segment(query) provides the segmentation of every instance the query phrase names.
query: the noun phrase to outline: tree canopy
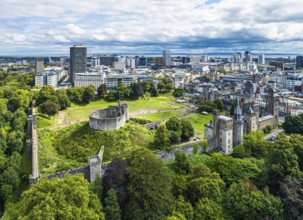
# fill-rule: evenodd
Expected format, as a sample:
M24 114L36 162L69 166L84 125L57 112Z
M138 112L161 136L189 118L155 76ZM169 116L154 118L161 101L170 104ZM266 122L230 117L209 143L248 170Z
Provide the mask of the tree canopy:
M20 203L20 218L35 219L73 219L76 217L82 219L104 219L103 209L100 202L95 194L90 191L88 182L80 175L72 176L68 174L62 179L57 178L50 180L43 178L41 179L28 190L23 192Z
M128 162L127 172L129 179L128 189L129 195L129 201L126 210L128 219L140 220L143 219L163 219L172 212L172 205L173 199L171 191L171 179L166 169L162 160L155 157L154 154L147 150L141 150L134 152Z

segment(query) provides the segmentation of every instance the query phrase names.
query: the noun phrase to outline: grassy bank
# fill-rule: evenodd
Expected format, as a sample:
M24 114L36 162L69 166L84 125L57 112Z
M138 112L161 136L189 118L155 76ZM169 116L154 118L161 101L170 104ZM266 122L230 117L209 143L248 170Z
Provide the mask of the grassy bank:
M142 147L148 147L153 138L152 132L144 128L140 125L130 122L126 124L123 128L113 131L102 131L91 129L86 121L82 123L78 123L65 128L50 131L44 130L39 130L39 164L41 173L52 173L57 171L64 170L74 167L85 165L87 164L87 158L97 154L101 145L105 146L103 161L110 161L116 157L124 157L129 154L135 149Z

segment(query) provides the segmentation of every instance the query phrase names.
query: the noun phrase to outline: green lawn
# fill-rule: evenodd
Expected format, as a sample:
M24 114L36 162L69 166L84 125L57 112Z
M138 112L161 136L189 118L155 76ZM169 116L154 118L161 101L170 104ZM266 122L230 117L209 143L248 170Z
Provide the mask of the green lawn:
M190 120L195 130L195 134L198 135L204 135L204 124L210 123L209 122L211 119L212 121L212 114L208 114L206 115L197 113L195 114L184 117Z
M172 116L178 114L177 109L186 107L185 105L179 104L174 101L172 96L165 94L158 97L149 97L145 99L141 98L137 100L126 100L122 102L129 104L129 109L131 117L138 114L142 115L143 114L147 114L146 111L169 110L173 112L165 114ZM106 108L110 105L117 105L117 102L108 102L100 99L91 102L91 103L84 105L85 104L78 105L73 103L68 109L61 112L64 116L62 123L70 121L83 120L88 120L89 115L93 112L99 109ZM58 124L57 121L58 116L52 117L49 120L47 117L39 116L38 119L38 128L43 128ZM158 116L153 116L158 120L165 117L160 115Z
M54 125L57 120L57 116L51 116L51 118L48 118L48 116L41 114L37 114L37 127L39 128L43 128L48 127Z
M175 116L179 114L182 114L182 112L173 110L174 111L162 112L158 113L144 114L139 114L133 117L137 118L146 119L146 120L155 121L161 120L167 118L169 118Z

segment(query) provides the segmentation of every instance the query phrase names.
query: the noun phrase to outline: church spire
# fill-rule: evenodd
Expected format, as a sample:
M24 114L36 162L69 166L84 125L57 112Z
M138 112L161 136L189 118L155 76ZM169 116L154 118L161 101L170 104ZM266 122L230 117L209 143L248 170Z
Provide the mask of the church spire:
M242 119L242 111L240 106L239 99L237 99L237 103L234 113L234 117L235 121L241 121Z

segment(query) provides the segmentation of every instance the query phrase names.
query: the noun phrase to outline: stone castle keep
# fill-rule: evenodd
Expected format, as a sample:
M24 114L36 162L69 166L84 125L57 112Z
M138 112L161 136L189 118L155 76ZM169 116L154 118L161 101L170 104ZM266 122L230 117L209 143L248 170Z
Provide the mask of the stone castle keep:
M265 96L266 100L266 108L264 113L260 118L260 109L259 105L254 102L254 100L249 100L241 99L241 101L237 100L237 104L234 113L233 117L229 117L220 115L220 112L216 111L214 112L213 119L209 124L205 124L204 137L208 139L208 147L211 149L218 148L222 153L227 154L232 153L234 146L241 144L241 140L242 136L256 130L261 130L267 126L271 126L273 128L277 128L279 120L279 98L278 94L276 94L274 89L270 88Z
M119 99L118 104L118 106L110 106L106 109L102 109L92 113L89 117L89 126L94 129L99 130L113 130L118 129L124 125L129 118L129 114L128 105L124 103L123 105Z

